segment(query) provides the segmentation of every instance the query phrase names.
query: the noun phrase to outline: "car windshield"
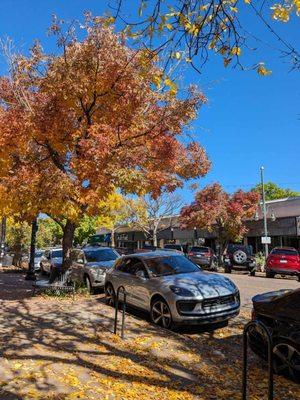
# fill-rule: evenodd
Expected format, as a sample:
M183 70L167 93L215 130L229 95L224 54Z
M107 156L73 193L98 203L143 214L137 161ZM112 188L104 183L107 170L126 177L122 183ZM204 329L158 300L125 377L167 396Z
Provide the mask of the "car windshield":
M119 257L118 256L112 249L97 249L95 250L84 250L87 262L92 262L111 261L115 260Z
M52 258L61 258L63 257L62 250L53 250L52 253Z
M288 255L297 256L298 254L297 250L291 249L275 249L273 250L272 250L271 254L274 255Z
M149 269L153 276L155 277L168 275L172 275L184 273L188 273L199 272L200 268L193 263L185 257L180 255L176 256L170 256L164 257L150 258L146 261Z

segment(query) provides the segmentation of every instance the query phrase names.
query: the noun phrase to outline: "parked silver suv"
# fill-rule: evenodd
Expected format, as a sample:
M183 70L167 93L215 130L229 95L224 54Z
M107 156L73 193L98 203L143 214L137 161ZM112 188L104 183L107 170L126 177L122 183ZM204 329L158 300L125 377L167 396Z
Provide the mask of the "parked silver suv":
M167 252L163 250L124 256L116 261L113 268L107 271L105 281L105 291L108 303L112 305L115 301L115 294L120 286L124 286L127 294L127 301L130 305L149 312L153 322L167 328L177 324L200 324L227 323L229 319L234 317L239 313L240 303L239 291L235 284L227 278L220 275L205 272L183 255L176 252Z
M72 260L71 269L71 279L74 281L85 283L89 291L93 293L95 288L103 287L105 279L106 272L114 263L119 256L119 254L114 249L107 247L93 246L89 246L82 249L73 249L71 255Z

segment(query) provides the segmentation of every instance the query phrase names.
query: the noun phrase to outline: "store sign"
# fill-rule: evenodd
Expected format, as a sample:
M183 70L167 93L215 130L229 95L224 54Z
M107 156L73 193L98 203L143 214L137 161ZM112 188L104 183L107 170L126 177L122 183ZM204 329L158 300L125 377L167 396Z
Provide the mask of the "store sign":
M261 237L261 243L264 244L271 244L271 237Z

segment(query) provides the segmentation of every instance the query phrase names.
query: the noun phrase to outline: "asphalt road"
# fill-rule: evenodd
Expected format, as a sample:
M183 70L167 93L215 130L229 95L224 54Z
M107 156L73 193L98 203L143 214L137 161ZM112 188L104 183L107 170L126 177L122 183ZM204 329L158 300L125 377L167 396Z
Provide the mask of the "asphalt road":
M241 301L242 307L247 308L252 308L252 302L251 300L254 295L266 292L278 290L283 289L295 289L300 288L300 283L296 279L290 278L283 278L277 277L273 279L266 278L261 276L252 277L245 273L234 273L230 274L221 274L230 278L238 287L240 291L241 297Z

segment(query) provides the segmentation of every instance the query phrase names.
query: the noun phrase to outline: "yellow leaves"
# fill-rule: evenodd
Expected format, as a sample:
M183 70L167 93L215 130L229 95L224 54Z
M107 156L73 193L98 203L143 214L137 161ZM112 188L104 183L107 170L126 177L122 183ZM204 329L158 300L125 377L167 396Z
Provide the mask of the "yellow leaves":
M167 86L169 87L169 91L170 95L174 96L176 95L178 90L177 86L170 78L166 78L164 82L166 86Z
M251 4L251 0L245 0L243 1L247 4Z
M292 8L293 7L279 4L273 4L275 5L270 8L273 10L272 18L275 20L278 20L282 22L288 22L290 18L290 15Z
M158 74L157 74L152 77L152 81L159 90L161 88L162 80L162 76Z
M175 51L172 55L172 57L178 60L180 60L182 56L181 53L182 52L177 51L176 53Z
M264 64L265 63L261 63L258 65L257 72L258 74L263 76L267 76L272 74L272 71L267 69Z
M293 2L296 9L296 13L298 17L300 14L300 0L294 0Z
M238 8L236 7L230 7L231 11L234 13L238 13Z
M231 53L233 55L235 55L240 56L241 52L241 48L236 46L234 46L233 48L232 46Z

